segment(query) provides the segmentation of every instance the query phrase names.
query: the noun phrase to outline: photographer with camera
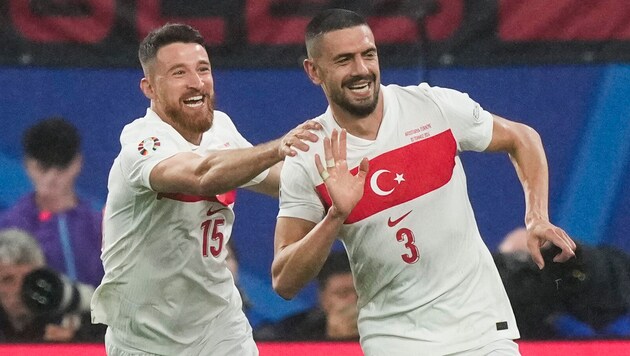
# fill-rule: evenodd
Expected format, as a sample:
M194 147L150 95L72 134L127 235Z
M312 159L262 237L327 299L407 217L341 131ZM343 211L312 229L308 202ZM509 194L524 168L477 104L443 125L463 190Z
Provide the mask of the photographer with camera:
M0 233L0 343L41 342L103 342L105 328L100 325L92 325L89 320L90 316L89 304L94 288L88 285L70 282L68 278L46 267L46 262L40 246L35 239L23 230L15 229L2 229Z

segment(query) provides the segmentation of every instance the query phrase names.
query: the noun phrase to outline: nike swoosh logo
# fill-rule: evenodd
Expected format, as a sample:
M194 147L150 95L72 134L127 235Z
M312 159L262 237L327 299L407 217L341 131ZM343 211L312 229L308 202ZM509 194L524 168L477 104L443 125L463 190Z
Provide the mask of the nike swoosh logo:
M403 220L403 219L409 215L412 211L410 211L408 212L399 218L395 220L391 220L391 217L389 218L387 223L389 227L393 227Z
M224 210L227 208L223 207L221 208L220 208L216 210L212 210L212 208L209 209L207 213L207 216L209 216L213 215L222 210Z

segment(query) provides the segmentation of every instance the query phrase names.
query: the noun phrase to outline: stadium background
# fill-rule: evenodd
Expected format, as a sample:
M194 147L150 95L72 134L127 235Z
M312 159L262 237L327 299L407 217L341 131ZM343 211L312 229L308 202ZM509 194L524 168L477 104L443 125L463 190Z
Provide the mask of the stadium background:
M223 0L3 0L0 5L0 124L3 129L0 151L0 209L5 208L30 189L21 165L20 137L25 128L44 117L55 114L67 117L79 127L84 139L85 168L79 180L80 191L99 209L105 201L108 170L119 149L118 135L125 124L144 114L148 103L137 86L142 75L136 56L137 45L150 29L166 22L187 22L203 31L213 64L218 109L229 114L243 135L255 144L271 139L324 110L326 103L320 89L309 82L300 65L304 54L302 34L306 23L315 12L326 7L346 7L367 16L378 42L383 84L413 85L423 81L464 91L493 113L529 124L540 132L547 151L550 168L550 212L553 220L582 242L613 244L630 252L630 53L630 2L623 0L443 0L439 1L359 0ZM316 293L312 285L291 302L283 301L271 291L269 274L277 201L239 190L236 203L237 219L233 237L240 254L242 284L254 305L250 315L253 324L282 317L312 305ZM493 251L504 234L522 223L524 204L518 180L506 155L463 154L471 199L483 238Z

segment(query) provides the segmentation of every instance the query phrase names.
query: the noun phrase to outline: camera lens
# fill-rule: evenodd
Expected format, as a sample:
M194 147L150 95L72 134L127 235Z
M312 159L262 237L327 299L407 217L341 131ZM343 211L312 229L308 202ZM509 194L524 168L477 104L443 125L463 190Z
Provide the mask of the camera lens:
M64 313L77 307L79 298L78 292L72 283L66 277L55 272L49 269L43 268L34 271L25 276L22 287L22 298L26 306L35 314L49 314Z

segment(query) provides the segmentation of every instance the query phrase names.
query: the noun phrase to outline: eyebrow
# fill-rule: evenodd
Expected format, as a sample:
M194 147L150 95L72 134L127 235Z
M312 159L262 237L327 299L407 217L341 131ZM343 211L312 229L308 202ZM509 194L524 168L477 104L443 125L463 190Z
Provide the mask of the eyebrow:
M167 72L170 72L175 69L182 67L186 67L187 66L183 63L177 63L167 69ZM195 64L197 65L204 64L210 66L210 62L207 60L200 60Z
M333 61L346 57L353 57L355 53L351 52L345 52L347 53L343 53L336 55L337 56L333 57ZM371 47L359 53L362 55L364 55L370 52L376 52L376 47Z

